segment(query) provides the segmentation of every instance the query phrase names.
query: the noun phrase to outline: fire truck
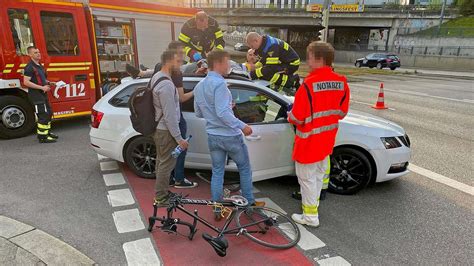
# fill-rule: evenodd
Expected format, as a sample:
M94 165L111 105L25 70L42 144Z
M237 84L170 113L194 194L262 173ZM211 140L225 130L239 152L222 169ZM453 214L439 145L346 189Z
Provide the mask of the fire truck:
M53 111L53 119L59 119L90 115L93 104L108 90L114 87L126 75L125 64L153 66L159 61L159 57L170 41L176 40L185 21L195 14L196 10L190 8L172 7L136 1L116 0L1 0L0 11L0 72L0 138L18 138L30 134L35 127L35 116L32 105L28 100L27 89L22 84L24 68L30 59L27 53L27 47L34 45L39 49L42 55L41 61L47 72L49 81L62 81L67 84L59 88L52 87L48 95Z

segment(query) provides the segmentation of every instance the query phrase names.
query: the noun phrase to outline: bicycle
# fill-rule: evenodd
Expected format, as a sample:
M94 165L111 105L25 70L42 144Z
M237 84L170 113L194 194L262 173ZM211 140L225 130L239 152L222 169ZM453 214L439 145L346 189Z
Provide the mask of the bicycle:
M270 248L281 249L287 249L296 245L300 239L300 232L298 226L286 215L276 210L266 207L249 206L248 201L243 197L239 195L235 195L218 202L209 200L187 198L181 194L171 193L169 203L167 207L167 216L157 217L157 211L159 207L154 203L154 209L153 216L149 217L149 221L148 232L152 231L156 221L160 221L161 225L157 227L163 231L172 234L178 234L177 229L178 224L189 228L188 240L192 240L197 231L196 227L199 222L219 234L215 237L203 232L202 236L213 248L218 255L222 257L226 256L226 251L228 247L228 243L224 235L234 234L237 236L244 235L252 241L256 243ZM221 208L221 215L226 218L224 226L219 228L211 224L203 218L199 216L197 209L192 212L184 208L185 205L203 205ZM173 212L179 210L193 218L192 224L173 217ZM232 221L235 221L236 227L229 228Z

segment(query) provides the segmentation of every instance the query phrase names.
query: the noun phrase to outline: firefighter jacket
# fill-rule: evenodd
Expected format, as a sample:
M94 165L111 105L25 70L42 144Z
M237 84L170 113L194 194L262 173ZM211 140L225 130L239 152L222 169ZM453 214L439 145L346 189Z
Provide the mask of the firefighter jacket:
M223 33L219 26L218 22L214 18L210 17L208 19L208 23L209 27L203 31L197 29L196 23L196 19L197 18L193 17L186 22L182 27L181 32L179 36L179 40L185 44L185 54L190 58L191 62L195 62L194 61L193 57L195 53L200 53L203 58L206 58L206 54L215 48L218 49L223 50L225 46L225 42L223 38Z
M272 37L268 35L264 35L262 44L260 48L256 50L256 54L260 57L260 61L256 66L256 70L250 73L253 79L263 79L268 80L273 83L275 83L271 81L272 78L276 78L275 74L278 72L282 72L292 70L293 74L298 68L300 64L300 59L298 55L292 47L287 43L277 38Z
M309 164L321 161L332 153L339 125L339 120L343 119L348 112L350 93L346 78L332 71L331 67L323 67L313 71L305 80L303 84L296 92L294 104L292 109L288 114L288 121L296 126L296 133L293 154L293 160L302 164Z

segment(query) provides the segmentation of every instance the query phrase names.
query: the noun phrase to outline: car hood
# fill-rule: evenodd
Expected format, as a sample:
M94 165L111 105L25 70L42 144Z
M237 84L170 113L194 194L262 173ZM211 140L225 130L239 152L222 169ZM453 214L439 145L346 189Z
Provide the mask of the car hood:
M351 127L355 126L365 128L366 134L369 135L373 135L382 137L395 136L401 136L405 135L405 130L399 125L395 123L380 117L363 112L352 110L350 110L346 117L340 122L342 123L341 127Z

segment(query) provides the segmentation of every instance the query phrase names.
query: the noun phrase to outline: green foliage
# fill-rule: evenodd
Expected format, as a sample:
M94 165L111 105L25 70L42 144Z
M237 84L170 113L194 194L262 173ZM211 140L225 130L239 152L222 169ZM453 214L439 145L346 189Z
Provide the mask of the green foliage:
M474 15L474 0L459 0L459 2L463 2L459 5L461 15L466 16Z

